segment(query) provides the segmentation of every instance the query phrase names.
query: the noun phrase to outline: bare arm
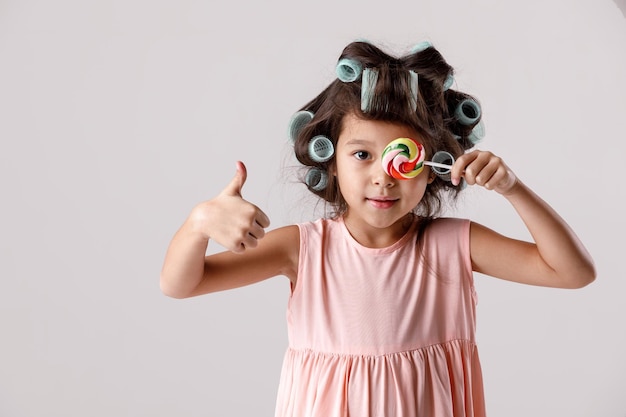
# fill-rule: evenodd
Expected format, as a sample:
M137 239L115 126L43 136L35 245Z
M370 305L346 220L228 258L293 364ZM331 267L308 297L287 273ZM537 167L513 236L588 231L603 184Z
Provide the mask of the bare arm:
M475 151L460 157L458 167L455 163L453 178L459 178L464 168L464 177L469 184L478 184L501 193L513 206L530 232L534 242L526 242L505 237L479 224L472 223L471 232L471 254L474 270L495 277L526 284L563 288L580 288L592 282L596 275L594 263L590 255L574 232L556 211L517 178L501 159L488 152Z
M184 223L174 236L168 248L161 273L160 286L164 294L176 298L184 298L243 286L277 275L285 275L294 279L297 265L299 234L297 226L284 227L265 234L264 228L269 226L269 219L261 210L241 197L241 189L246 179L245 166L239 162L237 173L229 185L214 199L198 204ZM229 250L220 254L205 256L209 239L213 239Z

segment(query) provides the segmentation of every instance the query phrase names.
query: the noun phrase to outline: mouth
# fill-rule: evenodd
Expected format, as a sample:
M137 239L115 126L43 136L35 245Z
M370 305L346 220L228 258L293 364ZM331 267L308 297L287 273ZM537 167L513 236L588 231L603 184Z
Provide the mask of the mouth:
M366 199L373 207L382 209L386 209L391 207L400 199L396 198L388 197L381 196L379 197L366 198Z

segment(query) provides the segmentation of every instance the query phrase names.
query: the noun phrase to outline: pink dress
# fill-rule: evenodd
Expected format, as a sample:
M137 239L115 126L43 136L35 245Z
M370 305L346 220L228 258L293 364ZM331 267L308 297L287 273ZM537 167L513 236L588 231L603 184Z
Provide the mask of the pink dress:
M434 220L419 237L416 223L397 243L385 248L366 248L354 240L341 220L324 219L300 225L300 250L298 280L289 300L287 312L289 346L285 355L277 398L275 417L483 417L485 413L481 369L475 341L475 296L469 250L469 220L448 218Z

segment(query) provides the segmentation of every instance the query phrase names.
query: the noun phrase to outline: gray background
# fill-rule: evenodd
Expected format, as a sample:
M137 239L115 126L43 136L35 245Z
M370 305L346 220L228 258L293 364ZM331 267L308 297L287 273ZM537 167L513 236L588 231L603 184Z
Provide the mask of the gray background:
M576 230L596 260L599 276L593 285L574 291L529 287L476 276L479 298L478 334L490 416L626 416L626 283L624 271L624 144L626 128L626 21L623 0L573 0L506 2L493 0L345 1L325 0L303 3L293 1L233 2L142 0L96 1L0 1L0 416L271 416L286 342L285 315L288 286L283 276L246 288L182 301L163 297L158 286L160 268L170 238L196 203L212 197L230 181L237 158L246 162L250 173L243 195L264 209L276 227L313 218L323 211L297 182L298 170L285 139L288 117L333 79L335 61L346 43L364 37L401 54L421 40L430 40L457 70L456 87L481 99L488 136L480 146L501 155L518 175L557 209ZM514 237L528 238L522 224L502 197L473 187L450 214L468 217Z

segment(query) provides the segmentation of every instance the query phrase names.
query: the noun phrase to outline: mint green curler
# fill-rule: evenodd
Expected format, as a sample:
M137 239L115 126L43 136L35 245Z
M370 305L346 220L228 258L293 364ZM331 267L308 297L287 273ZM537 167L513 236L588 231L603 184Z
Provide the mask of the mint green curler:
M307 124L313 119L314 115L312 112L304 110L295 113L291 118L289 122L288 129L288 134L289 138L293 144L296 140L299 133L302 129Z
M456 119L463 125L470 125L476 122L480 117L481 113L481 109L479 105L475 100L469 99L465 99L458 104L456 108L455 115Z
M419 91L419 80L418 75L415 71L411 70L409 71L411 92L410 101L411 107L414 112L417 108L417 103Z
M307 173L305 177L305 182L308 187L315 191L321 191L325 189L328 183L328 176L327 172L319 168L313 167Z
M336 74L340 81L345 82L351 82L355 81L359 79L363 70L361 63L356 60L349 58L343 58L337 63L336 70Z
M417 44L412 48L410 53L413 54L421 52L433 46L431 42L427 41L422 41Z
M443 89L445 91L446 91L451 88L454 82L454 78L452 74L449 74L444 82Z
M378 78L378 70L370 68L364 68L362 75L361 102L361 109L365 114L369 111L371 106Z
M431 161L425 161L424 164L432 167L432 171L441 178L446 181L450 181L451 177L451 170L454 163L455 159L452 154L446 151L437 151L433 156Z
M312 160L319 163L325 162L329 160L333 157L334 153L334 147L332 141L324 135L319 135L314 137L309 141L308 150L309 155Z
M475 145L476 144L480 142L484 138L485 134L485 129L483 121L481 120L472 130L470 134L468 136L468 140Z

